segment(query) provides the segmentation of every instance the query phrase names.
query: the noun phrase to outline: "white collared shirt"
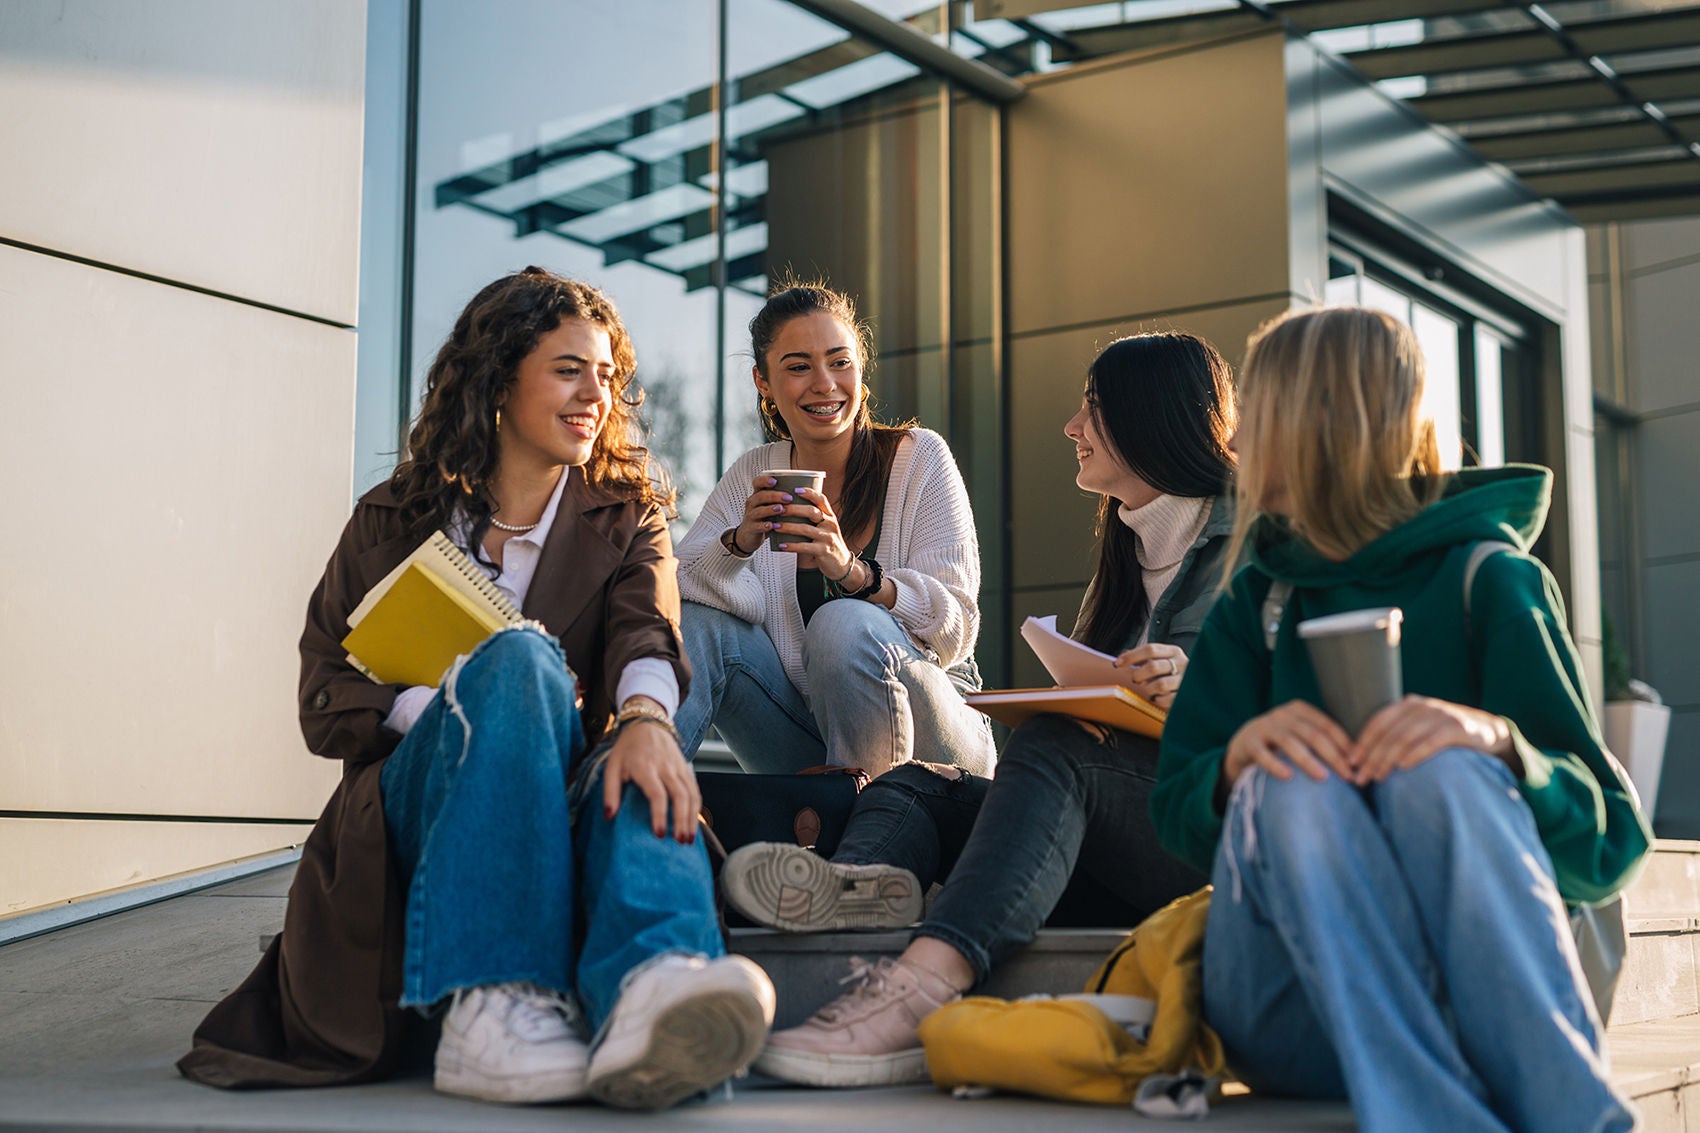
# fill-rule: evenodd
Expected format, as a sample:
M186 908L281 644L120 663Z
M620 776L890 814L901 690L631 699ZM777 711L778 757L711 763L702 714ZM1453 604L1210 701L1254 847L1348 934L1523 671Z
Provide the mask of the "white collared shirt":
M502 546L502 566L492 582L517 607L522 609L569 477L575 471L569 466L560 477L536 527L513 536ZM659 703L671 720L681 699L673 664L657 656L630 661L619 676L615 699L617 706L635 695L647 696ZM437 689L427 686L413 686L399 693L383 725L404 736L422 713ZM456 544L466 549L466 524L463 516L450 526L449 534Z

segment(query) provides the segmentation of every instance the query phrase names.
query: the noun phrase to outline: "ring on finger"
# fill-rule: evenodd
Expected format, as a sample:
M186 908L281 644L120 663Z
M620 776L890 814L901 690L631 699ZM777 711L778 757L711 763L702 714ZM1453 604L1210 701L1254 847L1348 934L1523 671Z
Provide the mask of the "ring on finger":
M1165 659L1168 661L1169 669L1168 676L1175 676L1178 672L1178 667L1174 658L1170 657Z

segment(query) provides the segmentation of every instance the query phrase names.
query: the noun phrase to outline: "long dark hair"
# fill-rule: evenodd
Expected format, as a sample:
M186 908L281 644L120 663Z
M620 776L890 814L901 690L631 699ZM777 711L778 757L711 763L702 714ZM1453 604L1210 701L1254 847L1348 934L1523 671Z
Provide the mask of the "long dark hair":
M644 395L630 384L636 361L630 338L613 303L598 289L532 265L488 284L467 304L428 370L425 401L409 435L406 455L389 482L411 532L420 537L451 522L458 508L470 522L468 544L477 552L496 505L489 488L500 456L494 417L503 392L516 380L519 365L565 318L585 318L608 332L614 365L610 411L584 469L588 483L670 509L675 495L662 474L653 475L648 452L636 438L636 411Z
M872 414L872 393L866 379L873 365L872 333L866 322L858 318L853 300L819 282L785 283L773 292L749 324L755 364L764 379L768 378L767 355L780 329L792 320L812 313L827 313L840 321L854 336L862 377L860 408L852 423L853 437L838 508L840 526L847 536L871 523L882 506L887 483L899 444L912 424L888 425L874 421ZM791 440L790 431L772 400L760 395L758 404L767 441Z
M1088 369L1085 396L1098 435L1108 440L1124 464L1147 485L1163 494L1185 498L1217 497L1228 491L1236 464L1228 443L1235 429L1236 412L1230 367L1215 348L1202 339L1182 332L1158 332L1118 339L1103 350ZM1102 497L1096 521L1097 563L1072 634L1078 640L1104 652L1120 651L1149 614L1134 532L1117 518L1118 500Z

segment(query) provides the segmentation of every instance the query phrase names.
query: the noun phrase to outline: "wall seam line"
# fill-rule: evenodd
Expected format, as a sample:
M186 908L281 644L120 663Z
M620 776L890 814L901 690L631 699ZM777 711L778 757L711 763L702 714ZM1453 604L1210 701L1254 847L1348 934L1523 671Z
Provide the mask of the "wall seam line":
M0 245L129 277L266 311L312 322L342 330L354 330L356 325L305 312L166 277L76 254L33 244L0 235Z

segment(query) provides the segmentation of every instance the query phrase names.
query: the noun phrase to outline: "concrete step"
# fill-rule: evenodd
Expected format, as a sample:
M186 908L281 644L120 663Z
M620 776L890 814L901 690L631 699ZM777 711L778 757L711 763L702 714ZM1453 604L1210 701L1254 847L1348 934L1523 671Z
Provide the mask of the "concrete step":
M1630 1025L1657 1020L1697 1016L1700 1011L1700 917L1641 917L1632 915L1629 921L1629 947L1613 1007L1613 1026Z
M1639 1104L1644 1116L1644 1133L1687 1133L1700 1128L1700 1014L1680 1018L1664 1019L1628 1025L1613 1025L1609 1034L1609 1049L1614 1081Z
M1700 917L1700 841L1662 839L1656 844L1655 851L1627 895L1626 904L1633 916L1663 916L1670 915Z
M1661 840L1640 877L1625 896L1629 947L1612 1014L1614 1027L1700 1014L1700 842Z

